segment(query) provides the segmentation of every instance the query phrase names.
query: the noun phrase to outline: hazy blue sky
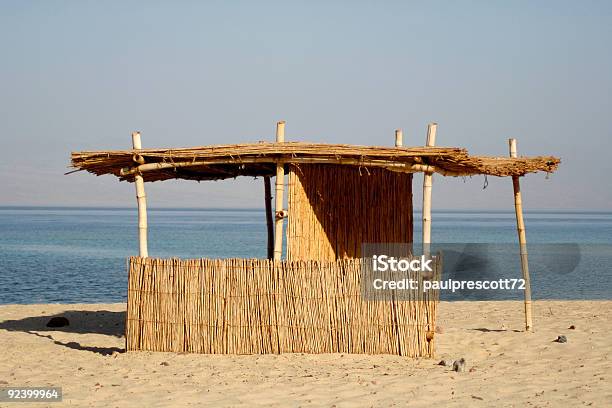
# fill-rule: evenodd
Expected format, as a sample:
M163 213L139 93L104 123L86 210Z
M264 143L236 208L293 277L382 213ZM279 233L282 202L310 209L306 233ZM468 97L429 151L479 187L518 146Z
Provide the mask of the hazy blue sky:
M515 1L381 2L334 1L274 2L150 2L22 1L0 1L0 205L135 205L133 186L108 176L99 178L83 173L64 177L71 150L127 149L133 129L142 131L144 147L184 146L272 139L276 120L287 120L287 139L341 143L392 145L394 128L403 127L405 144L423 145L428 121L438 121L438 145L465 146L474 154L507 155L507 138L518 137L520 155L556 154L562 157L561 169L547 180L544 175L529 176L522 182L526 208L581 208L612 209L612 35L612 2ZM202 183L172 181L147 185L150 206L262 206L262 181L245 180ZM489 178L489 187L483 191L483 178L462 179L435 177L434 208L512 208L511 180ZM419 174L414 190L418 192L422 178Z

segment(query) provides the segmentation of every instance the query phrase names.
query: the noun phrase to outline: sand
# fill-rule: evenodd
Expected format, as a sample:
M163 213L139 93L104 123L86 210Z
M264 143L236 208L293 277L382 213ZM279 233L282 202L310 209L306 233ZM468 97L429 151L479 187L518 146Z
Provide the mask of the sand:
M0 305L0 386L63 386L64 401L49 406L141 407L222 406L320 406L332 407L393 406L509 406L523 407L612 406L612 301L537 301L534 306L535 333L523 333L522 303L516 302L470 302L440 303L438 318L442 333L436 334L437 354L435 359L413 359L384 355L352 355L346 354L304 355L300 354L232 356L137 352L123 353L124 304L50 305ZM457 359L463 357L467 360L467 372L458 373L437 364L440 359ZM44 327L50 316L65 315L71 322L69 327L51 329ZM45 406L39 403L0 403L0 406ZM566 335L569 342L562 344L552 341L559 335Z

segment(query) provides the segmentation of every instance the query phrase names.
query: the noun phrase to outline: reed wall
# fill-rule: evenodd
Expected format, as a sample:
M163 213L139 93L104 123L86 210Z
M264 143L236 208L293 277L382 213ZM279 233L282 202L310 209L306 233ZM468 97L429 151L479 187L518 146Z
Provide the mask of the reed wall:
M436 293L418 294L419 300L401 301L366 301L361 297L360 259L329 261L273 261L262 259L185 260L130 257L129 262L128 304L126 320L126 346L128 351L137 350L227 354L305 353L347 353L392 354L415 357L433 357L436 298Z
M413 243L412 174L392 172L384 169L326 164L294 164L290 166L288 191L287 260L331 260L361 257L361 243Z

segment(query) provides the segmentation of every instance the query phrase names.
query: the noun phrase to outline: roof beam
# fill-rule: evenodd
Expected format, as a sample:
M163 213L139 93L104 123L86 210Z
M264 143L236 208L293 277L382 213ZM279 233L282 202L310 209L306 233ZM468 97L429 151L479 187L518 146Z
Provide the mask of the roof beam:
M464 174L445 170L436 166L406 162L390 162L386 160L369 160L350 158L320 158L310 157L306 158L292 157L290 163L307 164L335 164L374 167L384 168L392 171L412 173L418 172L433 173L437 173L447 176L460 176ZM270 157L261 158L255 157L248 157L246 158L238 158L228 163L227 158L201 161L169 162L147 163L134 167L121 169L120 174L123 177L151 171L189 167L199 167L208 166L216 164L233 164L238 165L243 164L266 163L274 163L277 161Z

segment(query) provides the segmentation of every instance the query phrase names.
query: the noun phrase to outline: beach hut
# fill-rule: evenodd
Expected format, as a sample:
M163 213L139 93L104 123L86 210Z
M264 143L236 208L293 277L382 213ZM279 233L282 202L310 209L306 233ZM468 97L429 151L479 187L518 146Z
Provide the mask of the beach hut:
M98 175L113 174L122 181L135 182L138 209L139 255L128 259L128 303L126 321L126 350L140 350L238 354L295 352L316 353L334 352L434 356L437 293L430 291L409 299L366 300L361 295L362 243L413 243L412 181L415 173L423 173L423 247L426 252L431 239L431 196L433 174L455 177L479 175L510 177L513 183L521 268L526 281L525 300L525 330L532 330L530 285L519 179L527 173L555 171L560 161L557 157L518 157L514 138L509 141L509 157L471 157L464 148L435 146L437 124L429 124L425 146L403 146L402 131L395 131L395 146L390 147L292 142L285 141L285 122L277 122L276 141L186 148L142 149L140 133L132 133L132 150L72 152L71 167ZM264 183L269 259L162 259L148 256L146 183L171 179L203 180L222 180L240 176L261 177ZM271 181L274 176L275 182L273 195Z

